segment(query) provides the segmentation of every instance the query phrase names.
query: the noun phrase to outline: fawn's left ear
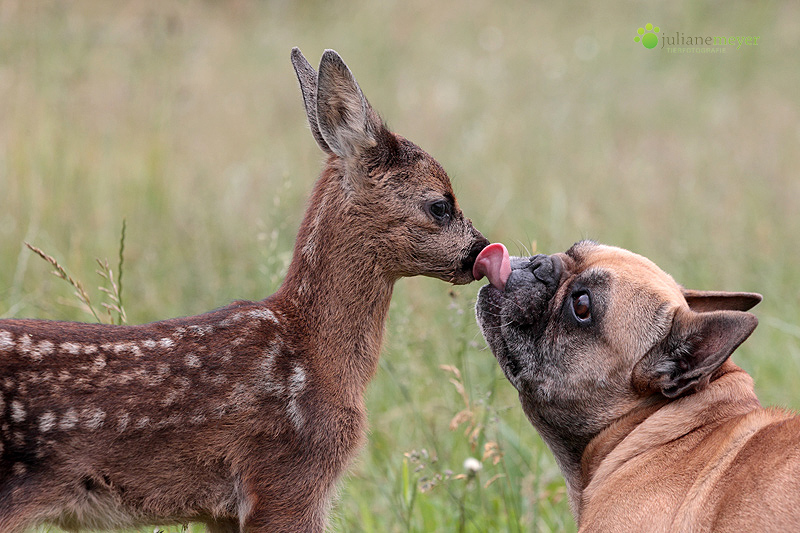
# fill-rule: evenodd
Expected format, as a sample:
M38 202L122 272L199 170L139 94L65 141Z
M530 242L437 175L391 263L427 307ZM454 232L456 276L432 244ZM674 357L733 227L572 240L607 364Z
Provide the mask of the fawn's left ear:
M291 59L300 85L307 117L312 134L320 148L327 153L332 153L332 151L321 134L317 119L316 95L317 91L317 73L300 51L298 47L292 48Z
M735 310L723 310L698 312L681 306L676 312L670 333L638 362L634 370L634 381L640 389L657 391L669 398L674 398L700 390L708 384L713 373L729 358L732 353L756 328L758 321L754 314Z
M351 72L338 54L332 50L326 50L321 59L317 81L316 102L316 116L321 135L332 152L343 158L356 158L366 149L376 146L383 124L364 96Z

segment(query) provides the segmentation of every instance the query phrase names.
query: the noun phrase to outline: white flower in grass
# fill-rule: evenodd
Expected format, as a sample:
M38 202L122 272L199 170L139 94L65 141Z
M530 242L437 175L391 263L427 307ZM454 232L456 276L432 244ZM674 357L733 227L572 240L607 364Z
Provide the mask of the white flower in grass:
M477 459L472 457L468 457L463 463L463 467L466 472L469 476L473 476L482 469L482 463Z

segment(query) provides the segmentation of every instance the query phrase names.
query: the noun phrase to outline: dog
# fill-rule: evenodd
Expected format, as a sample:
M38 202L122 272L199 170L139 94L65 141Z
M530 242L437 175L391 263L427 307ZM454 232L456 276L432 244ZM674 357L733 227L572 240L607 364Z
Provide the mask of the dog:
M758 319L747 311L762 300L759 294L686 290L647 258L624 249L583 241L563 253L511 259L502 245L493 244L478 256L474 269L478 276L486 275L491 283L480 290L476 308L477 319L488 344L511 384L517 389L524 412L553 453L566 481L571 508L581 532L793 531L800 527L800 418L788 411L761 407L750 376L730 360L731 353L756 329Z

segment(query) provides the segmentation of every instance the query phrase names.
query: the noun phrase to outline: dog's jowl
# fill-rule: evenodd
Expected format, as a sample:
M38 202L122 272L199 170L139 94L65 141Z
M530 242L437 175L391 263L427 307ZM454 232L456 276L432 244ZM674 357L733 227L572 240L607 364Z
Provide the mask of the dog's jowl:
M581 532L795 531L800 525L800 418L786 411L762 408L754 392L752 378L730 360L731 353L755 330L758 319L747 311L762 299L758 294L686 290L649 260L627 250L581 241L565 253L508 259L495 244L476 259L475 272L488 275L491 284L481 289L476 312L483 334L508 379L517 390L525 413L552 451L566 479L571 505Z
M278 292L260 302L241 302L201 315L136 326L113 326L31 320L0 320L0 533L15 533L40 522L53 522L67 529L109 529L128 525L201 521L214 533L316 532L323 530L335 483L364 440L366 421L363 394L375 371L394 282L403 276L426 275L457 284L472 282L475 257L488 243L461 212L445 170L418 146L386 129L339 55L328 49L316 72L297 49L291 53L311 132L327 159L300 227L288 273Z

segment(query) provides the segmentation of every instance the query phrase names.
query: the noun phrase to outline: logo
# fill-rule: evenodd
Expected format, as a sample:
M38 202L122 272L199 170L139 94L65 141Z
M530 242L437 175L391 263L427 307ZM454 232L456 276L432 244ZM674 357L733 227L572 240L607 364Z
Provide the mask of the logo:
M654 27L652 23L647 23L644 28L641 27L636 30L638 34L634 39L635 42L641 42L645 48L652 49L658 45L658 38L657 34L660 30L659 26Z
M644 27L639 27L634 42L641 43L646 49L653 49L658 47L668 53L724 53L729 49L738 50L752 46L758 46L758 40L762 37L755 35L723 35L719 34L713 35L683 32L675 30L674 35L661 32L661 28L648 22Z

